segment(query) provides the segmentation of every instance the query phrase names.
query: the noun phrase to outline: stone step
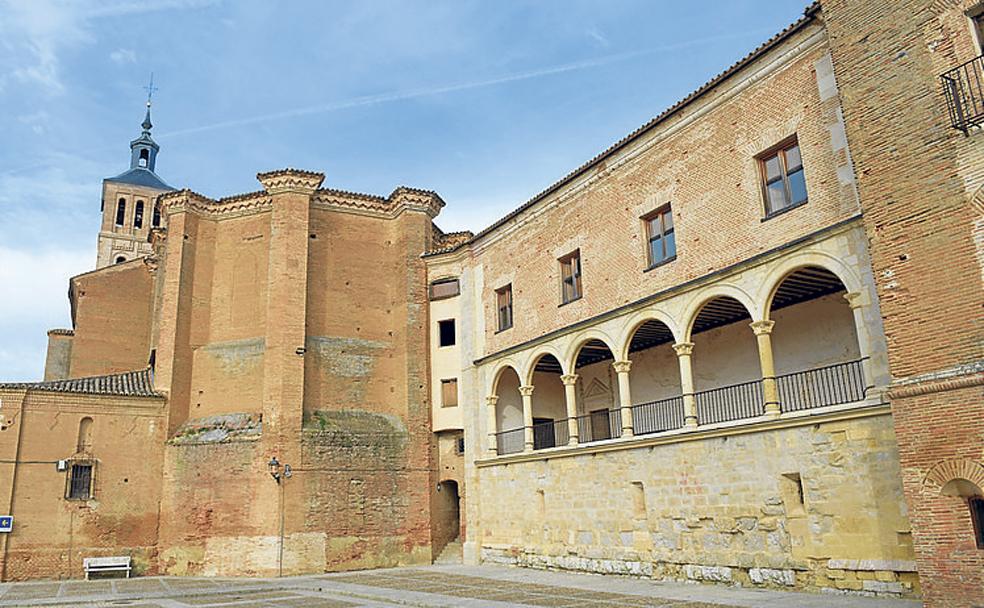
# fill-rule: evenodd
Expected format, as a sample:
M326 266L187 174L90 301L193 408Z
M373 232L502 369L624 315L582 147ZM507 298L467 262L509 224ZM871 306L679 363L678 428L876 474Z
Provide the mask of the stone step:
M462 544L459 540L455 540L448 543L439 555L435 559L433 563L436 564L443 565L462 564Z

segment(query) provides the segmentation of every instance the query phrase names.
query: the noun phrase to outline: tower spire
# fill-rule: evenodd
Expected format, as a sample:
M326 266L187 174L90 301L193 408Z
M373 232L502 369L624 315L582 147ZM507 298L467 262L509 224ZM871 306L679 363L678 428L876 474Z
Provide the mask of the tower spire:
M149 84L143 88L147 91L146 112L145 119L141 125L145 134L149 135L150 130L153 126L150 113L152 102L152 95L157 89L153 83L153 72L151 72Z

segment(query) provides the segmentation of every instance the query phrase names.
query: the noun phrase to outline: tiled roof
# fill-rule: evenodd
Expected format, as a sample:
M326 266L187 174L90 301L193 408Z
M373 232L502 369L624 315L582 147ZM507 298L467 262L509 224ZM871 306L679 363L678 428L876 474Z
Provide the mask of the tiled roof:
M110 395L134 397L160 397L154 390L151 372L149 367L142 370L105 375L61 380L21 383L0 383L0 389L22 389L69 393L99 395Z
M104 181L124 183L162 190L173 191L175 189L166 183L158 176L153 172L145 168L139 167L130 169L123 173L114 177L108 178Z
M480 232L470 239L452 246L424 253L424 257L450 252L479 239L492 232L573 180L657 126L758 58L811 22L820 10L820 1L814 1L806 8L802 17L769 39L747 55L691 93L643 125L616 142L533 197L525 203Z

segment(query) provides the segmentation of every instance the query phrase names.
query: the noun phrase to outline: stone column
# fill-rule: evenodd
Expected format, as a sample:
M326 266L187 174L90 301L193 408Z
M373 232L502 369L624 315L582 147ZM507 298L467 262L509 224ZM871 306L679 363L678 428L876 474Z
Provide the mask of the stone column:
M678 357L685 422L685 427L690 428L696 428L698 424L696 402L692 370L691 357L694 346L692 342L679 343L672 345Z
M524 433L524 452L532 452L534 444L533 426L532 397L534 386L530 385L528 386L521 386L518 388L522 398Z
M497 436L497 417L496 408L499 397L496 395L491 395L486 398L488 421L488 456L495 457L498 453Z
M621 425L622 437L632 437L634 433L630 384L629 372L633 363L629 360L616 361L612 364L617 376L619 392L619 401Z
M568 445L574 446L578 444L579 440L577 418L576 391L576 383L579 377L577 374L561 375L561 380L564 384L569 437Z
M876 386L875 375L871 366L871 346L872 338L869 330L869 326L864 320L864 308L865 304L863 294L859 292L850 292L843 295L847 301L853 313L860 355L862 359L862 368L865 385L869 389Z
M771 320L754 321L750 325L756 337L758 348L762 379L762 386L765 405L765 415L772 417L778 417L781 413L775 374L773 354L771 342L771 333L775 323Z

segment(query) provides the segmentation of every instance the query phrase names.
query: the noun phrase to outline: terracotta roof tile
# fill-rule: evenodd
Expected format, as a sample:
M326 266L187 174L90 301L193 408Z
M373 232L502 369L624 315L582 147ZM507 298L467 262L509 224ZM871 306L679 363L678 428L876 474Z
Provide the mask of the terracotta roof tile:
M0 383L0 389L23 389L67 393L99 395L110 395L134 397L160 397L161 395L154 391L151 371L149 367L142 370L105 375L50 381L19 383Z

